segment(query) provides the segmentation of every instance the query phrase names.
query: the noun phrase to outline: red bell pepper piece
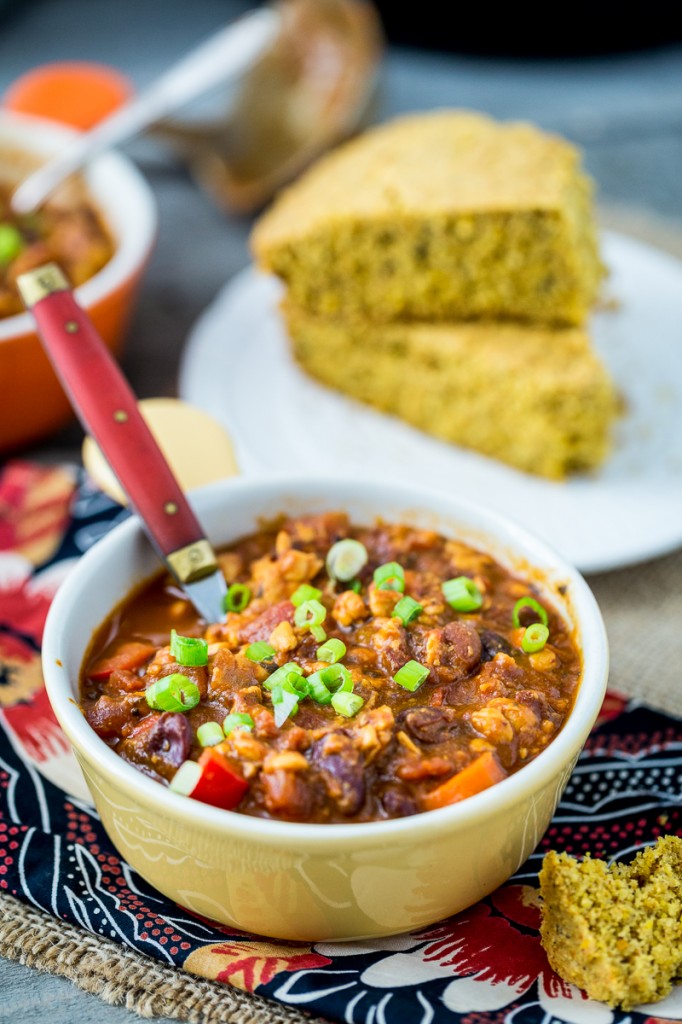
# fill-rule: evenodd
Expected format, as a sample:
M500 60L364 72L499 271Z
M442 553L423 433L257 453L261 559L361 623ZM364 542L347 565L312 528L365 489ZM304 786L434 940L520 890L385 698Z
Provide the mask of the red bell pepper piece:
M156 648L152 645L137 641L130 641L122 645L112 654L99 659L87 674L89 678L96 681L102 681L108 679L115 670L120 669L132 671L142 666L155 652Z
M248 783L222 754L211 748L207 748L201 754L198 763L189 761L180 766L171 784L171 788L175 791L214 806L227 810L232 810L238 805L248 788Z

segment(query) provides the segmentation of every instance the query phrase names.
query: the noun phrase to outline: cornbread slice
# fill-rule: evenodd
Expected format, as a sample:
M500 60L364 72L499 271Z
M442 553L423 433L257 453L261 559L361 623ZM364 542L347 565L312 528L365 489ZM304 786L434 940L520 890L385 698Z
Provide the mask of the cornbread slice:
M554 478L598 466L610 449L610 427L619 409L616 393L585 332L574 327L556 330L509 323L399 324L378 325L367 322L346 322L315 316L285 300L282 310L296 357L302 367L318 380L449 442L474 449L528 472Z
M669 993L675 980L682 981L682 839L670 835L640 852L631 864L615 863L609 867L602 861L587 858L580 863L570 856L551 851L545 856L540 876L543 910L541 937L551 965L560 976L585 990L590 997L627 1010L636 1005L660 1000Z
M285 280L294 304L321 315L357 316L373 320L452 320L485 317L526 319L543 323L582 324L596 296L603 271L597 249L589 180L581 170L579 152L565 141L523 123L499 123L476 113L446 110L402 118L371 130L325 157L283 194L258 222L251 238L256 262Z

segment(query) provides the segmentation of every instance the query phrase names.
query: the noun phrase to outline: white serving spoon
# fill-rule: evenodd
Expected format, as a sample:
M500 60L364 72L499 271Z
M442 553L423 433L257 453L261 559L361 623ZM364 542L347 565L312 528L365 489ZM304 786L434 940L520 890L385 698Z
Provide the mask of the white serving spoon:
M137 97L101 122L92 130L76 138L66 149L26 178L13 193L10 204L17 214L26 214L39 207L61 182L101 152L133 136L149 125L218 84L238 79L251 67L274 41L280 29L282 16L278 7L266 7L248 14L229 25L190 52Z

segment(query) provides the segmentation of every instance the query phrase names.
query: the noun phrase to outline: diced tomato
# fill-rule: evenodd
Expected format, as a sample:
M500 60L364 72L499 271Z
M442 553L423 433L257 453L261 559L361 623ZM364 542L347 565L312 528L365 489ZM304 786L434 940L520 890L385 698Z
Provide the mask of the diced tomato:
M236 807L248 789L248 783L223 755L211 748L207 748L202 753L198 761L199 773L194 783L193 776L187 772L187 776L193 784L188 791L183 785L171 787L193 798L220 808L230 810ZM181 766L179 772L185 767Z
M293 623L295 609L293 604L289 601L282 601L267 609L247 625L240 630L239 638L242 643L268 640L271 633L283 620Z
M126 670L130 671L140 667L155 654L156 648L152 645L137 641L131 641L122 645L113 653L98 660L88 672L88 677L93 680L99 681L108 679L115 670Z
M455 803L484 790L507 777L507 773L501 765L493 752L487 750L466 767L439 786L425 795L422 800L422 804L425 810L434 810Z

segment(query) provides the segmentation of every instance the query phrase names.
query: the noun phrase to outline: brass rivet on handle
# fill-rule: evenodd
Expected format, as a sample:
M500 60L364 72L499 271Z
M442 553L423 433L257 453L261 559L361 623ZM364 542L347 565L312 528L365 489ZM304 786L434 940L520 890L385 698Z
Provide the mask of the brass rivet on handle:
M128 414L123 410L116 410L113 415L114 420L119 423L123 423L127 422L128 418Z
M164 506L164 510L166 514L171 515L175 515L178 511L178 507L176 503L172 501L168 501Z
M65 323L64 327L66 332L70 334L74 334L78 332L79 326L76 321L70 320Z

